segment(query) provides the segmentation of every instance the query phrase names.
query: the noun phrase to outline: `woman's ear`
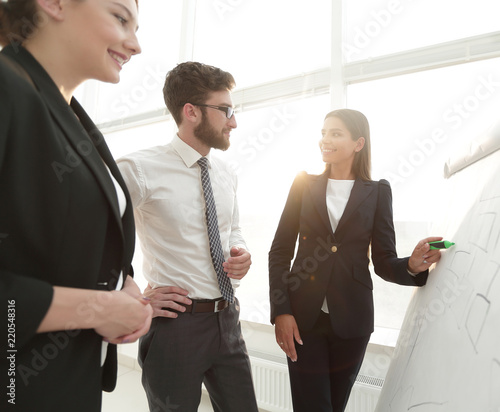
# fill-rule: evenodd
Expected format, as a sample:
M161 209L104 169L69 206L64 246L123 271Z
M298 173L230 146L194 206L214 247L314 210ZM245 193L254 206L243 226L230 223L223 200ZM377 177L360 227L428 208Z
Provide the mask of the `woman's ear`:
M61 21L63 18L63 12L65 0L36 0L39 7L43 12L57 21Z
M361 151L365 144L365 138L363 137L359 137L356 142L356 144L355 151L357 152Z

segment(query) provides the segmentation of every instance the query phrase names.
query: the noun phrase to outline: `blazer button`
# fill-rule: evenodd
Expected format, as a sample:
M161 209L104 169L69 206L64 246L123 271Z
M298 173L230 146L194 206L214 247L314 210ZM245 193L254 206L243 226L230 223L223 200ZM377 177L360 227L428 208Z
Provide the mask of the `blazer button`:
M331 249L332 252L335 253L336 253L338 249L337 246L332 246Z

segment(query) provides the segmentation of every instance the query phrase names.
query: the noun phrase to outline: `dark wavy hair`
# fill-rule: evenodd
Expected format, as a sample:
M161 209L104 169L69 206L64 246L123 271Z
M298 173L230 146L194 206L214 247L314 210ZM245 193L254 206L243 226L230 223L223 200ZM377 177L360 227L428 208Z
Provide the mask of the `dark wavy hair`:
M364 137L365 141L364 147L360 151L355 154L353 165L353 172L355 176L363 180L367 181L371 180L371 154L370 129L368 121L365 115L358 111L350 109L340 109L329 112L325 117L325 120L330 117L335 117L340 119L344 124L351 135L352 140L355 141L360 137ZM331 165L327 165L326 170L329 171Z
M179 64L173 69L167 73L163 90L165 103L169 111L177 124L180 125L182 121L181 115L183 106L187 103L204 103L209 97L210 93L227 90L229 91L234 88L235 84L234 78L231 74L216 67L197 62L185 62Z

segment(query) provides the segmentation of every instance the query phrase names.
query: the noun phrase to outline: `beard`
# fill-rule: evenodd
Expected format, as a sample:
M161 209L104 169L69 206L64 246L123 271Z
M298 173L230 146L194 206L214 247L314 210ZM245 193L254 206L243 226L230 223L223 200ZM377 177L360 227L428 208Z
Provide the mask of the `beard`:
M228 149L230 145L229 140L224 138L223 130L219 132L211 126L206 117L203 117L201 122L194 130L194 135L201 141L211 148L218 149L224 151Z

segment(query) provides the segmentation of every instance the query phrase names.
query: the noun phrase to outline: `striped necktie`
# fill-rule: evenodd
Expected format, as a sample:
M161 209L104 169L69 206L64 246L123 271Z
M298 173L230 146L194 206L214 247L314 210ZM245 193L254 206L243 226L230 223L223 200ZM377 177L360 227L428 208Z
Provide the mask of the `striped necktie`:
M223 268L224 257L222 249L218 224L217 213L212 188L208 171L208 161L204 156L198 160L201 171L201 181L206 205L205 210L211 255L213 264L217 277L220 290L224 299L225 299L232 303L234 299L234 292L229 278Z

